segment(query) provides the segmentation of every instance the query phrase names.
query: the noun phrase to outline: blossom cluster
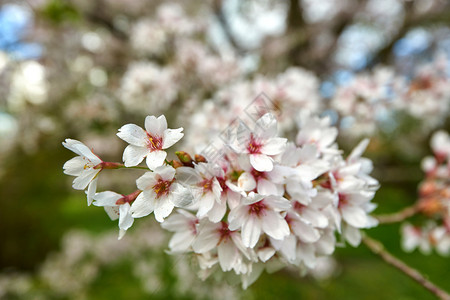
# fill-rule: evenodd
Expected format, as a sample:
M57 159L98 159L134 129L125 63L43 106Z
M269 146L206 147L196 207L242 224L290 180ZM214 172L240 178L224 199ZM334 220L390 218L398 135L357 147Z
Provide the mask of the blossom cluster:
M64 166L65 173L76 177L73 187L81 190L87 187L88 203L104 207L111 219L119 219L119 240L132 225L135 219L153 214L163 228L174 233L168 245L171 253L195 253L202 276L206 277L216 269L240 276L244 289L257 279L264 269L272 271L287 265L293 265L303 270L314 269L319 257L332 255L337 242L336 236L356 247L361 241L360 229L376 226L378 221L369 215L377 206L371 202L379 183L369 175L372 169L371 161L361 156L368 144L368 140L363 140L345 159L335 142L338 132L327 117L322 118L306 113L301 114L295 141L291 142L278 135L277 121L273 114L266 113L252 124L241 122L234 128L230 128L225 144L216 153L206 152L193 156L183 151L175 152L179 160L168 160L166 151L183 137L182 128L168 129L165 116L147 116L144 129L134 124L127 124L121 127L117 135L129 144L123 154L124 164L104 162L79 141L67 139L64 146L80 155L67 162ZM148 170L136 181L137 191L124 196L112 191L96 192L96 181L102 169L135 168ZM145 158L146 167L139 166Z
M425 157L422 161L422 168L426 175L419 187L419 199L417 203L418 211L427 216L429 220L424 226L414 226L410 224L404 224L402 228L403 240L403 248L407 251L412 251L417 248L422 252L426 254L430 253L433 248L441 255L450 255L450 153L450 137L448 133L444 131L438 131L431 137L431 146L434 156Z
M385 67L376 69L371 73L362 73L357 75L348 82L338 87L330 102L330 107L338 112L342 119L341 128L353 136L371 135L378 131L383 123L388 123L389 128L395 127L399 115L409 116L420 121L424 128L429 129L436 128L444 122L450 111L450 86L447 71L448 59L438 56L434 62L420 66L410 78L406 78L395 73L393 69Z

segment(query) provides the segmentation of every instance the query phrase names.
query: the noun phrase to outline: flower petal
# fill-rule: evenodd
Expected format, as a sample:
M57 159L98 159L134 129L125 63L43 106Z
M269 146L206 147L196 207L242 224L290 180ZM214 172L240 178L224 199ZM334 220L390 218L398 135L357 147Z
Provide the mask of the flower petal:
M253 248L256 244L258 241L261 234L261 224L259 219L252 217L248 217L244 222L242 226L241 234L243 243L245 247Z
M93 199L95 200L93 204L96 206L116 206L116 201L123 197L123 195L110 191L106 191L104 192L96 193Z
M94 196L96 192L97 186L98 177L97 176L89 183L87 193L86 191L87 197L87 203L89 207L92 204Z
M224 272L229 271L231 270L238 259L239 257L239 253L234 245L234 244L231 239L225 239L219 244L218 249L218 255L219 263L221 267Z
M263 145L261 149L261 153L268 155L277 155L281 153L282 153L285 148L287 143L287 139L285 138L271 138Z
M136 166L141 163L145 156L149 154L149 152L148 148L132 145L128 145L125 149L123 155L123 160L126 167Z
M265 233L271 237L278 240L282 240L283 239L290 234L290 230L288 225L286 221L278 214L272 211L266 211L266 213L261 222L262 224L262 228Z
M145 127L146 131L152 135L156 135L160 137L163 137L164 132L167 128L167 123L166 119L164 115L162 115L157 118L154 116L147 116L145 120Z
M84 190L92 180L93 180L100 170L101 169L86 169L81 175L74 179L72 187L75 189L80 190Z
M162 223L167 216L173 211L174 205L168 198L160 198L155 201L155 207L154 211L155 217L158 222Z
M184 135L184 133L182 133L183 129L182 126L181 128L175 129L167 129L164 131L163 138L163 144L162 148L165 149L169 148L170 147L180 140Z
M138 218L146 216L153 212L155 204L155 199L152 194L144 191L144 192L138 195L138 196L131 206L131 207L130 211L133 218Z
M118 137L130 144L135 146L146 147L148 139L147 134L142 128L134 124L127 124L122 126L117 134Z
M120 217L119 218L119 228L125 230L126 230L131 227L134 221L134 219L129 212L130 210L130 204L128 203L126 203L119 206Z
M272 170L273 168L273 159L263 154L250 154L250 162L253 167L254 168L258 171L263 172L268 172Z
M149 168L149 169L154 170L158 167L162 166L164 163L165 158L167 157L167 153L165 151L159 150L155 150L157 151L153 151L148 154L146 159L146 163Z

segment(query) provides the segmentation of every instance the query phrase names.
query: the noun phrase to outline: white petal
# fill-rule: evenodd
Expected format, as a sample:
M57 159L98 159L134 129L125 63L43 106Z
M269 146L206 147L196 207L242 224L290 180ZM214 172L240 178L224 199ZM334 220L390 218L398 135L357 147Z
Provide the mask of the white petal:
M89 207L92 203L96 192L97 186L98 177L95 177L89 184L87 192L87 203Z
M64 171L65 174L73 176L78 176L85 170L85 166L87 161L80 156L76 156L65 163L63 167Z
M188 185L194 185L198 183L202 179L198 172L194 168L188 167L178 167L176 170L176 175L177 181L183 184Z
M211 192L207 192L209 193L204 194L199 201L199 205L200 205L199 209L197 213L197 217L201 218L205 216L212 208L214 205L215 201L215 197Z
M302 210L301 215L302 217L308 221L314 226L320 228L324 228L329 225L327 224L329 223L327 217L319 211L307 207Z
M214 223L217 223L222 220L226 212L226 199L223 199L219 202L215 201L214 204L213 208L207 214L210 221Z
M165 165L158 167L155 170L154 168L154 173L159 174L161 178L162 179L166 181L170 181L174 178L176 170L171 166L169 165Z
M146 172L140 177L136 180L136 184L139 189L142 190L152 189L152 188L157 182L156 173L152 172Z
M341 208L342 218L349 224L355 227L360 228L364 228L366 227L368 222L368 218L366 213L362 208L354 206L346 205Z
M258 249L258 254L257 252L259 259L263 262L265 262L271 258L275 253L276 252L274 248L270 247L265 247L261 249Z
M258 182L257 191L259 194L264 195L278 195L279 193L279 191L276 185L272 182L265 179L260 179ZM281 193L284 194L284 193L285 192Z
M110 191L104 191L106 192L102 192L95 194L94 198L95 202L93 204L96 206L116 206L116 201L123 197L123 195Z
M261 149L261 153L268 155L277 155L281 153L282 153L285 148L287 143L287 139L285 138L271 138L263 145Z
M272 170L273 168L273 159L263 154L250 154L250 162L253 167L254 168L258 171L263 172L268 172Z
M154 212L156 220L161 223L162 222L163 222L166 217L173 211L174 205L169 199L165 198L158 198L160 199L156 199L155 204Z
M123 155L123 160L126 167L136 166L140 163L141 163L145 156L149 154L149 152L148 148L139 146L132 145L128 145L125 149Z
M353 246L356 247L360 244L361 240L361 234L359 229L351 226L345 226L343 230L343 235L346 240Z
M157 118L154 116L147 116L145 120L145 127L146 131L152 135L156 135L160 137L163 137L164 132L167 128L167 123L166 119L164 115L162 115Z
M169 242L169 247L172 252L184 252L188 250L195 238L195 234L194 236L190 231L183 231L179 232L176 232L172 237ZM160 224L164 224L168 221L167 220L164 222Z
M84 190L88 185L97 175L100 170L99 168L98 170L92 169L86 169L81 175L74 179L72 187L75 189L80 190Z
M81 156L83 156L83 155L79 150L79 149L74 146L76 145L83 144L83 143L77 140L71 139L64 139L66 140L62 143L64 147L77 154Z
M171 194L170 201L177 207L185 207L193 203L194 199L192 192L187 188L186 188L179 184L175 183L173 183L171 187Z
M126 230L131 227L134 221L134 219L129 212L130 210L130 205L129 203L125 203L125 204L119 206L119 211L120 215L119 220L119 228L125 230Z
M300 219L298 219L291 224L291 228L301 241L308 243L312 243L318 241L320 237L319 231L311 226L310 224L306 224L305 222Z
M130 211L133 218L138 218L146 216L153 212L155 204L154 194L145 192L142 193L138 195L138 196L131 206L131 207Z
M146 159L146 163L149 168L149 169L154 170L158 167L162 166L164 163L167 154L165 151L159 150L155 150L157 151L153 151L148 154Z
M231 270L238 259L239 257L239 253L234 245L234 244L231 239L225 239L219 244L218 249L218 255L219 263L221 267L224 272L229 271Z
M142 128L134 124L127 124L122 126L117 134L118 137L132 145L143 147L146 147L148 139L147 134Z
M165 149L166 149L170 147L180 140L184 135L184 133L182 133L183 129L184 128L179 128L177 129L168 129L164 131L163 140L163 144L162 148Z
M256 121L255 132L258 136L266 139L275 136L277 132L277 121L275 117L270 113L266 113L266 114Z
M251 191L255 189L256 187L256 182L253 176L248 172L244 172L239 176L237 184L240 189L244 191Z
M85 157L89 160L95 165L96 165L102 162L102 160L91 151L87 146L82 143L72 146L76 149L78 149L78 153L79 152Z
M199 233L196 238L192 246L194 252L199 253L203 253L207 252L216 247L219 241L220 237L218 230L218 226L216 224L212 224L208 222L202 222L199 226Z
M284 238L290 234L290 230L288 225L286 221L278 214L272 211L266 211L266 213L261 222L262 224L262 229L266 234L275 239L280 240L284 239Z
M110 218L112 220L117 220L119 217L119 210L117 206L105 206L104 209L107 214Z
M246 247L252 248L255 246L259 239L261 232L261 224L259 219L250 216L244 222L242 226L241 234L243 243Z

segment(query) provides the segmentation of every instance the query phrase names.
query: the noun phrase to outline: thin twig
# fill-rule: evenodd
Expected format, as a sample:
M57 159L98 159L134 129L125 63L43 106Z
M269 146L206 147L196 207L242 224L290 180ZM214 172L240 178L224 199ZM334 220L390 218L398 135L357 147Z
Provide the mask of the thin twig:
M401 271L408 276L417 282L422 286L441 299L450 300L450 296L447 292L443 290L427 279L418 271L412 268L388 252L380 242L371 238L367 236L363 236L363 243L375 254L380 256L385 262Z
M412 205L414 206L407 207L404 209L398 212L390 214L381 215L375 216L381 225L382 224L387 224L400 222L416 214L419 210L419 209L418 205Z

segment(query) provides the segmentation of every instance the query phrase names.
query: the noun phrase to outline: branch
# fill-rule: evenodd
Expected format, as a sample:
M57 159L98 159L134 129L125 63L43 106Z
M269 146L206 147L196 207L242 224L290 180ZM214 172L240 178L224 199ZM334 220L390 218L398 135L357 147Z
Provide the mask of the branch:
M227 38L231 44L236 50L239 54L241 54L245 52L245 51L237 41L234 36L231 30L230 26L222 8L222 0L215 0L212 5L214 13L216 16Z
M417 204L414 205L406 208L400 211L395 213L376 216L375 216L381 225L382 224L387 224L400 222L414 215L419 212L419 208Z
M367 236L363 236L363 243L375 254L381 257L385 262L401 271L408 276L414 280L426 289L441 299L450 300L450 295L445 291L440 288L433 283L428 280L418 271L412 268L388 252L380 242L371 238Z

